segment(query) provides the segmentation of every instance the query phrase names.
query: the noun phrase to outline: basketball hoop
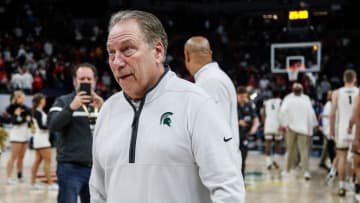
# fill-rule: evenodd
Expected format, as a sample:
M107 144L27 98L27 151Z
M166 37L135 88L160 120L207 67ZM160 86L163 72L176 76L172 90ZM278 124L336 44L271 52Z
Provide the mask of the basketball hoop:
M291 66L286 69L286 70L288 74L289 81L296 81L298 78L299 71L304 67L300 65L301 66Z

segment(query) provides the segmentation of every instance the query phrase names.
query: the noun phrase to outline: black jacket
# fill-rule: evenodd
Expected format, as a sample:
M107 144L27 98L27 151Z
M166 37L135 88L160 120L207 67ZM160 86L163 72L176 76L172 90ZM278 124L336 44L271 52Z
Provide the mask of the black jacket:
M62 96L56 99L54 103L49 112L49 130L59 135L56 137L57 159L58 162L68 163L72 163L86 166L90 167L92 164L92 133L90 129L90 125L88 116L82 107L74 111L71 110L69 106L75 96L75 92ZM89 112L93 112L93 109L89 109Z

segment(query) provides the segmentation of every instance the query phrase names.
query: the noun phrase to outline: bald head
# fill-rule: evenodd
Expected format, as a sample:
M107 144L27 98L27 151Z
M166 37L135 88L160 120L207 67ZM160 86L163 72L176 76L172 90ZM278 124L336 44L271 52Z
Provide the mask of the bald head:
M194 36L187 40L187 41L185 44L185 49L189 50L189 52L199 52L205 54L206 54L210 51L211 53L211 50L209 42L205 37L199 36Z
M200 36L194 36L187 40L184 47L185 63L186 66L190 73L193 75L203 66L208 63L212 62L212 52L209 41L204 37Z
M301 95L303 90L303 86L299 83L298 84L297 82L293 84L292 88L295 95L297 96Z

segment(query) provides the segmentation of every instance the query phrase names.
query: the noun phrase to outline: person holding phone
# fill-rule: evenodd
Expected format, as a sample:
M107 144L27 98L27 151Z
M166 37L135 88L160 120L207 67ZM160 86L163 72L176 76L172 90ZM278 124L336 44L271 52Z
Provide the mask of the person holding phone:
M49 112L49 130L57 133L56 145L57 153L57 173L59 189L58 198L58 203L76 203L79 194L82 203L86 203L90 202L89 185L88 185L92 163L92 133L98 113L103 103L103 99L94 92L97 78L97 71L94 65L87 63L82 63L74 67L73 74L73 83L75 91L69 94L61 96L56 99Z

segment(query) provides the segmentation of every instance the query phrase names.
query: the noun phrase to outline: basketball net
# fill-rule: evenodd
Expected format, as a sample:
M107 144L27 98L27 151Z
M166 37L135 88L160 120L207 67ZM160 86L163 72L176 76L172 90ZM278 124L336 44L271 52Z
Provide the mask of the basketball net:
M295 65L287 67L286 72L287 70L289 81L296 81L298 78L299 71L305 67L302 65Z

